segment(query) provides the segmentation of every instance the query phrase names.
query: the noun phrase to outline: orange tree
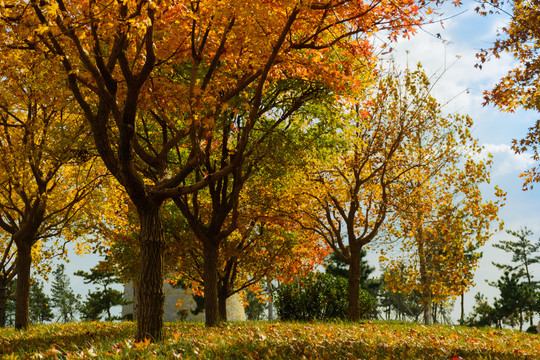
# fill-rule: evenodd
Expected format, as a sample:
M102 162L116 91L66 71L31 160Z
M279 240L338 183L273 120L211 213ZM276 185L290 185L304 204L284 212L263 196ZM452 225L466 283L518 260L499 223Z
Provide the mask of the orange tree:
M511 16L509 23L500 30L498 37L491 48L482 51L477 56L480 62L477 66L482 67L482 63L487 61L493 56L498 59L502 53L507 53L513 56L517 63L514 69L510 70L493 89L485 92L486 104L491 103L495 104L500 110L513 112L520 107L530 110L540 110L540 60L539 56L540 42L540 30L537 25L540 9L539 4L533 1L511 0L482 0L476 10L484 16L497 12L503 12ZM540 160L540 154L537 147L540 142L540 121L537 121L529 130L526 136L522 139L513 141L513 148L516 153L532 152L534 161ZM540 180L540 172L536 166L521 175L524 179L524 188L532 188L532 184Z
M86 129L76 113L71 112L69 99L63 91L56 91L56 84L48 79L54 69L47 73L39 71L39 63L45 60L38 54L30 54L25 63L20 63L20 51L4 53L0 61L3 79L0 91L0 130L2 134L0 142L0 228L9 237L8 244L16 246L16 271L17 275L15 327L20 329L28 327L28 304L33 250L37 245L42 258L49 258L56 253L64 253L64 247L59 241L70 241L83 224L76 219L94 189L99 185L102 174L87 144ZM51 239L50 246L45 246L46 239Z
M217 272L219 312L220 320L226 320L226 298L247 288L259 288L260 282L266 278L290 281L301 272L313 271L317 265L321 263L328 252L328 248L313 238L313 234L304 231L295 224L272 209L272 205L289 190L287 184L291 185L295 175L291 168L292 163L283 159L289 157L300 158L300 152L294 151L295 146L289 143L282 137L290 151L289 155L275 150L268 152L273 154L273 161L268 162L247 181L238 199L238 208L226 220L225 225L230 228L220 244L218 255L214 265ZM193 238L192 227L186 227L178 218L178 211L171 210L167 215L166 228L168 236L174 238L177 245L174 251L177 264L175 276L185 282L191 282L192 287L199 288L203 287L206 281L203 248L200 238L196 241L190 240L189 232ZM213 209L209 197L199 193L198 204L199 221L211 218ZM285 161L289 165L285 171Z
M163 232L159 213L164 200L173 197L177 198L209 186L222 189L229 188L219 184L228 173L237 172L232 185L236 193L242 182L240 166L249 152L250 136L262 112L270 111L263 102L269 84L285 78L300 78L313 83L319 82L335 90L351 85L355 70L354 59L371 57L369 34L383 29L394 39L399 33L410 34L421 21L423 3L410 0L367 2L357 0L335 1L283 1L261 2L202 0L195 1L147 0L107 1L70 1L58 0L47 2L33 0L28 2L4 1L0 8L2 47L45 52L50 62L63 66L67 84L89 124L98 152L111 173L125 189L137 209L140 225L141 267L138 292L139 306L137 340L162 338L163 289L162 279ZM213 141L224 133L214 134L216 124L234 119L226 113L245 108L247 114L230 138L229 146L213 146ZM206 284L207 325L214 325L218 321L216 280L209 273ZM205 255L213 260L223 236L206 236ZM225 151L234 150L228 159L205 167L209 153Z
M404 188L404 181L417 172L433 172L436 164L440 164L446 154L456 152L457 144L451 134L455 132L460 133L461 122L442 115L439 104L430 94L431 85L426 75L420 70L406 71L403 76L383 76L356 102L346 103L341 107L340 120L340 134L342 142L335 147L333 156L326 156L326 161L316 160L305 169L306 180L291 199L289 205L293 214L301 214L299 221L303 227L314 232L324 239L340 258L349 265L349 319L355 321L359 318L360 259L363 247L375 239L389 215L394 215L396 207L408 198L409 189ZM418 142L423 141L423 146L419 148Z

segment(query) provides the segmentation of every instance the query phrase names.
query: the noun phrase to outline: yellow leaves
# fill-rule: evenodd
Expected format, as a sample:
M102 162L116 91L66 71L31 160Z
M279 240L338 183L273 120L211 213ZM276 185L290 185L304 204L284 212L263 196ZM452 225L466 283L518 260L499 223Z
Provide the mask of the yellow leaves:
M49 26L44 25L40 25L36 30L37 33L41 35L42 35L50 29Z
M140 350L144 350L151 346L152 345L151 340L152 339L146 338L145 339L139 342L134 342L133 345L136 349Z
M53 16L57 16L60 11L59 10L59 6L57 2L56 1L52 1L45 5L44 7L45 11L49 14Z
M20 359L19 356L14 353L9 354L5 355L4 354L4 359L7 360L18 360Z

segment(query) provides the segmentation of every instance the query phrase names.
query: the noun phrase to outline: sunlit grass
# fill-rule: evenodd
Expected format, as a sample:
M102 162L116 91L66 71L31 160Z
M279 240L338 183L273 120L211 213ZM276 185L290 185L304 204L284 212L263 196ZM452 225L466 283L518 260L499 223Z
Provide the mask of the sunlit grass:
M43 325L32 326L28 331L22 332L11 329L0 329L0 359L226 359L433 359L540 359L540 336L510 330L478 329L461 327L439 326L428 327L420 325L364 322L359 324L339 323L271 323L266 322L228 323L216 328L206 329L202 323L166 323L164 341L158 344L152 344L148 342L134 343L135 324L130 322L116 323L82 323Z

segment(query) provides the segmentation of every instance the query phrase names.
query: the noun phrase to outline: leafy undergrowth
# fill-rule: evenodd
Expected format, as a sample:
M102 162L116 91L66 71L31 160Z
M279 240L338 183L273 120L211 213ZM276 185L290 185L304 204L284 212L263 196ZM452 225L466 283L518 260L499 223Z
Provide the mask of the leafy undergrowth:
M540 336L509 330L481 329L403 324L374 323L368 322L359 324L317 323L229 323L217 328L207 329L201 323L166 323L164 342L152 344L148 341L137 343L132 342L136 326L129 322L119 323L81 323L32 326L26 333L8 329L0 329L0 359L210 359L419 359L540 359Z

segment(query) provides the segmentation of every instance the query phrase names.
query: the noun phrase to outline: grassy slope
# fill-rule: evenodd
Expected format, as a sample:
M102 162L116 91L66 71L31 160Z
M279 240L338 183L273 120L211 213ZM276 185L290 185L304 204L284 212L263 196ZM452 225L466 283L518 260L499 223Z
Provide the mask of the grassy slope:
M227 324L215 329L205 329L202 323L170 323L166 325L166 339L157 345L146 342L133 344L132 340L136 326L132 323L89 323L59 324L34 326L26 332L19 332L12 329L0 329L0 359L29 359L44 358L75 359L172 359L176 358L241 359L353 359L540 359L540 336L508 330L480 329L457 327L427 327L420 325L376 323L348 324L323 323L301 324L260 322Z

